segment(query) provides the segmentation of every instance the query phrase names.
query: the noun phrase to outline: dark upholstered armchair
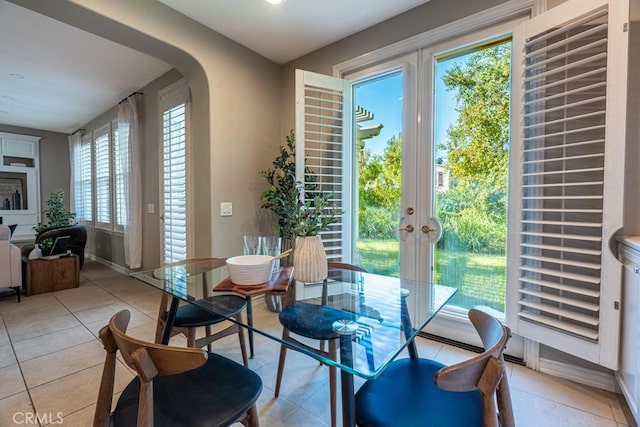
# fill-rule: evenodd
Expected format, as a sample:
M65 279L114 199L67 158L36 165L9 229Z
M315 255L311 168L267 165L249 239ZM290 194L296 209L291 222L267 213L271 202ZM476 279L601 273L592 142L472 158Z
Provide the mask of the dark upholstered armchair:
M22 247L22 256L27 257L34 247L45 239L50 237L54 242L57 237L68 236L71 238L65 243L67 248L73 253L79 256L79 264L81 269L84 262L84 251L87 241L87 232L85 226L81 225L74 225L72 226L65 226L49 228L41 231L36 235L35 244L28 244Z

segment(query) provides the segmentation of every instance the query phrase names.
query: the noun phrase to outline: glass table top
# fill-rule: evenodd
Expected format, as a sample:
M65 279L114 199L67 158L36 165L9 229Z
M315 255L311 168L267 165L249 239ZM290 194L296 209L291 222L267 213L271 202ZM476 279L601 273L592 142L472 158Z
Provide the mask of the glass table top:
M329 278L323 283L311 284L292 281L284 298L285 313L302 313L310 318L300 319L312 335L314 327L326 326L326 318L330 313L335 332L348 331L350 337L348 349L341 346L339 360L334 360L312 352L301 346L286 342L287 346L328 364L367 379L375 378L406 348L408 344L429 322L456 292L455 288L429 283L340 269L329 269ZM184 261L152 270L132 273L132 277L184 301L194 304L213 313L225 316L225 308L219 303L213 304L208 297L218 295L212 289L229 275L224 259L201 259ZM265 307L264 312L250 320L245 314L239 321L233 317L228 319L274 341L282 342L282 328L278 313L269 311ZM260 300L254 300L254 313L264 303ZM295 310L285 308L294 303ZM261 351L257 346L256 353Z

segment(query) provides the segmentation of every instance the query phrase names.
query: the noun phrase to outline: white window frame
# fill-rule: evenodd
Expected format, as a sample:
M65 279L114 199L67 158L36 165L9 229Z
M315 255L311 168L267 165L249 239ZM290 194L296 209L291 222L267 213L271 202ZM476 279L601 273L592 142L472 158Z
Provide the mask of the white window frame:
M545 10L544 1L532 0L528 1L510 1L490 9L339 64L334 66L334 76L342 78L384 61L427 46L435 46L446 40L472 33L476 42L481 39L475 35L481 30L526 15L535 16ZM615 308L619 298L619 271L603 270L602 280L612 285L601 296L600 330L608 333L600 335L603 339L590 348L562 347L563 350L606 367L615 369L617 365L617 339L606 336L616 335L619 313ZM519 195L513 198L513 191L520 192L517 183L522 181L513 175L519 171L519 149L512 144L510 166L509 250L507 256L507 321L517 335L522 322L514 319L513 309L518 291L517 284L513 285L511 273L518 266L519 250L519 239L518 235L519 217L514 217L513 205L520 200ZM513 90L512 97L512 140L521 138L522 123L520 118L521 100L518 91L522 83L522 66L518 59L520 46L524 46L524 38L519 28L512 28L511 32L514 48L512 79ZM610 28L616 28L617 32L611 37L619 40L613 45L621 47L609 51L611 63L626 70L627 40L624 35L623 24L629 20L622 15L628 12L628 3L623 0L619 2L609 1L611 21ZM607 115L623 120L626 115L624 98L627 88L626 75L612 78L616 83L607 90ZM564 14L565 19L577 14L579 1L568 0L570 4L561 5L545 13L545 19ZM620 142L625 140L625 125L607 120L607 138ZM603 239L608 239L613 231L611 224L621 226L618 220L622 210L611 212L604 216ZM564 337L541 333L537 334L539 342L557 348ZM616 265L615 255L603 250L603 264ZM608 153L606 163L625 164L619 157ZM610 191L608 200L616 206L621 196L614 191ZM615 179L623 172L620 168L612 171ZM424 61L432 53L425 49L423 53ZM531 330L522 331L524 336L532 336ZM429 110L423 108L425 115L429 116ZM539 357L533 351L530 356ZM590 0L594 5L599 0ZM617 181L609 177L608 182ZM625 150L619 149L619 154ZM618 182L624 181L621 177Z

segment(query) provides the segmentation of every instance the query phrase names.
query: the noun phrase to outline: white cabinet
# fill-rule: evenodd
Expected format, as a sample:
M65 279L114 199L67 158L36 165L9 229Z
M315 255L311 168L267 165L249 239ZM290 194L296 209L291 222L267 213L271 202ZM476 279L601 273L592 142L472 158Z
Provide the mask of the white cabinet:
M624 265L623 278L622 314L622 332L620 354L620 369L616 374L618 381L632 413L639 424L640 392L640 314L639 310L640 298L640 238L625 238L619 245L618 255L620 260Z
M39 142L40 138L31 136L0 132L0 215L5 225L18 224L13 236L14 241L33 240L35 233L33 229L39 222L40 206L39 159Z

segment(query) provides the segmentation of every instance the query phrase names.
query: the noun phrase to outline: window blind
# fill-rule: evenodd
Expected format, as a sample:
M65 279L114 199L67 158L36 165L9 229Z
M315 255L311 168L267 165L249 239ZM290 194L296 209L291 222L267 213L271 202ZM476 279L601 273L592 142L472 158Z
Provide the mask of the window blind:
M126 209L127 207L126 199L127 195L127 186L125 180L125 174L123 170L123 165L130 165L128 145L128 129L120 129L116 121L114 122L112 131L113 139L113 159L114 181L114 200L115 224L117 229L122 230L126 223L127 215ZM123 136L122 140L119 136Z
M162 169L164 228L164 262L169 263L187 259L187 228L186 171L186 105L183 103L164 110L162 123L163 127L163 158Z
M75 202L76 214L78 219L87 222L93 222L92 188L93 184L92 173L92 133L84 134L81 140L80 148L77 152L77 158L75 159L78 163L77 176L76 174L77 183L75 191Z
M605 120L607 93L607 62L608 12L606 8L590 13L564 25L552 28L528 39L525 46L524 103L524 142L522 160L522 189L518 316L524 321L558 330L590 342L599 341L603 228L605 155Z
M298 103L296 134L297 140L296 158L305 160L299 164L296 172L298 180L304 183L306 200L311 200L320 192L330 194L330 202L336 208L344 212L349 212L346 187L350 169L347 159L352 147L347 141L348 113L350 105L342 80L304 71L298 69L296 77L298 87L296 96ZM331 225L329 229L320 233L329 260L342 260L345 252L344 243L349 243L346 228L348 220L347 215L343 215L342 222Z
M96 222L104 227L111 227L111 162L110 151L109 124L100 128L94 132L95 191L96 215Z

